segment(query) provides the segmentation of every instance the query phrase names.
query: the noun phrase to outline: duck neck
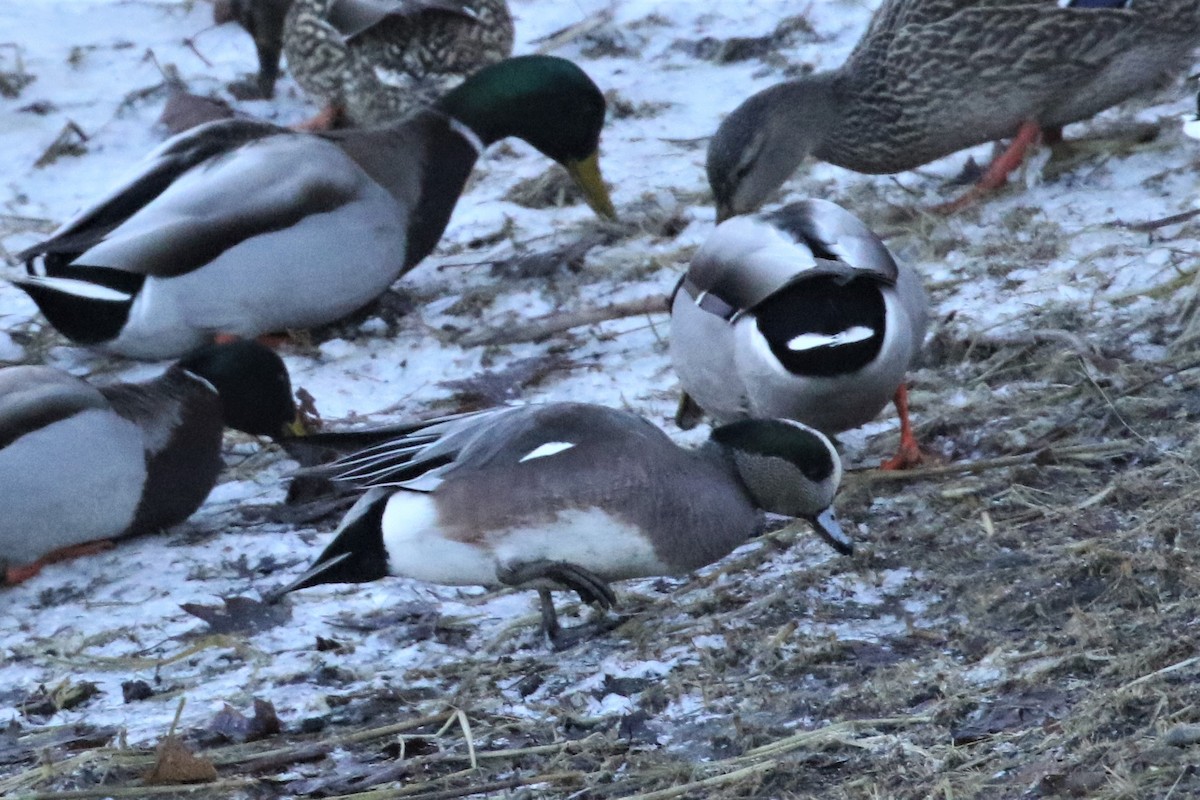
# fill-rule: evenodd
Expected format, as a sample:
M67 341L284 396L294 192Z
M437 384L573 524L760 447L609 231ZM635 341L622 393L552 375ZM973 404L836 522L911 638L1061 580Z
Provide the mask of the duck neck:
M210 385L175 366L158 378L141 384L121 384L100 388L117 414L133 422L142 430L146 463L146 479L141 498L130 529L133 533L146 532L173 525L185 519L198 508L214 485L222 464L220 450L223 428L221 421L221 401Z
M456 120L437 110L424 110L395 125L353 132L333 132L324 136L333 140L370 176L393 196L399 206L407 212L407 232L405 256L401 274L413 268L431 252L440 240L463 188L479 156L483 143L475 133Z
M753 497L736 466L732 452L729 448L709 438L695 451L700 458L708 462L729 476L731 480L741 489L742 493L753 506L754 504Z
M431 253L441 239L453 210L478 159L486 145L472 130L453 118L429 112L424 123L432 127L433 134L425 139L424 158L421 167L418 200L408 219L407 243L403 271L407 272Z
M785 135L793 137L800 157L811 154L814 158L835 163L829 156L836 151L836 133L842 124L842 105L840 101L844 81L840 70L815 73L777 85L768 91L776 93L774 99L775 117L769 124Z
M467 138L473 137L483 149L501 139L519 134L528 124L528 117L533 111L526 102L513 102L514 98L489 91L492 87L486 84L480 86L469 82L460 86L443 97L438 106L455 124L463 129L458 132Z

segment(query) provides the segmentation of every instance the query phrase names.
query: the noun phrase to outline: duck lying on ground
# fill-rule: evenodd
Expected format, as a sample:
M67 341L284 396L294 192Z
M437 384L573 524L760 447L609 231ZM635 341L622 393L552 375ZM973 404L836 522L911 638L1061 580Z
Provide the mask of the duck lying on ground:
M438 242L477 159L487 145L511 135L521 138L569 169L598 215L615 216L598 164L598 145L606 104L597 86L574 63L545 55L509 59L477 73L430 109L389 127L311 135L252 120L225 120L204 125L168 140L143 163L132 178L59 229L52 237L17 255L28 273L12 281L32 297L52 325L74 342L134 358L155 359L177 357L222 336L251 337L335 322L367 304L428 255Z
M118 538L169 528L190 516L208 496L222 467L221 446L225 426L256 435L279 437L302 432L293 401L287 369L276 353L253 341L210 346L178 362L159 377L146 382L95 386L59 370L42 366L18 366L0 369L0 509L0 562L8 584L29 578L46 564Z

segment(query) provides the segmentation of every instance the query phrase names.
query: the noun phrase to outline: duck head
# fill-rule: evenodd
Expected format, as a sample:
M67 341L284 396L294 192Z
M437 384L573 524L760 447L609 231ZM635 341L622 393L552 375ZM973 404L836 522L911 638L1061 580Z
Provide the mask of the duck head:
M835 123L836 110L834 73L821 73L770 87L750 97L725 118L711 140L707 153L706 170L717 208L717 221L721 222L733 216L756 211L788 179L806 157L819 149Z
M779 419L748 419L717 427L711 432L711 441L723 448L731 457L736 471L758 507L770 512L805 519L840 553L853 553L853 543L842 530L832 512L832 504L843 474L840 459L830 440L814 429L793 420Z
M222 401L224 424L228 427L254 435L279 438L303 434L305 430L293 399L289 373L281 358L271 349L253 340L240 340L234 342L207 346L178 361L177 367L203 379L213 386Z
M545 155L563 165L582 190L590 207L601 217L615 218L615 211L599 169L598 145L606 109L606 102L599 88L578 66L568 60L550 56L530 55L511 58L478 71L440 100L437 107L471 129L485 146L511 135L523 139Z

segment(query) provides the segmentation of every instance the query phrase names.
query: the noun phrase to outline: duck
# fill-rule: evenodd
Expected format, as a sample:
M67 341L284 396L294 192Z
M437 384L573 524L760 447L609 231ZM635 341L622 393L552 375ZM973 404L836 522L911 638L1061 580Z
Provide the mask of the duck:
M830 437L871 421L892 399L900 415L901 442L898 454L882 465L890 470L919 464L922 456L909 420L906 374L920 352L927 327L928 301L919 275L910 266L898 264L884 244L860 219L830 200L806 199L765 214L733 217L719 224L697 251L671 298L670 357L685 394L675 421L683 428L692 427L705 412L721 423L758 416L796 419Z
M1089 118L1107 108L1158 86L1163 78L1184 69L1200 39L1200 3L1187 0L883 0L867 30L842 66L773 85L749 97L722 121L709 144L706 168L720 220L758 210L808 156L867 175L903 172L977 144L1009 138L1013 141L971 191L938 209L952 213L1001 185L1036 141L1058 142L1064 125Z
M287 368L275 352L253 340L202 347L149 381L98 386L49 366L23 365L0 368L0 530L0 565L7 585L33 577L45 564L107 546L114 540L169 528L195 513L213 488L222 467L221 446L225 426L256 436L281 437L302 435L307 428L296 412Z
M16 255L26 270L10 280L32 298L51 325L73 342L125 357L148 360L176 358L217 339L253 337L334 322L366 305L427 256L439 241L476 161L488 144L515 135L567 168L598 215L611 219L616 214L599 169L598 146L606 103L597 85L572 61L549 56L522 56L482 69L429 108L390 126L315 133L299 132L254 119L230 119L207 123L164 141L127 179L39 243Z
M539 592L543 633L558 650L576 643L586 631L560 628L550 590L574 590L584 602L610 609L616 601L609 582L642 577L685 574L724 557L759 530L762 510L810 520L819 534L842 554L854 551L831 508L842 474L840 459L826 436L793 420L747 420L716 428L701 448L682 449L649 420L630 412L588 403L560 402L492 409L411 426L406 433L317 469L366 491L344 517L331 542L303 574L268 598L274 601L294 591L319 585L373 581L389 575L448 585L531 588Z
M236 20L254 39L259 61L257 87L260 97L272 98L282 53L286 54L289 71L308 95L324 104L324 109L307 127L321 128L337 122L360 127L394 121L428 105L472 73L512 55L514 37L513 21L506 0L233 0L226 15Z

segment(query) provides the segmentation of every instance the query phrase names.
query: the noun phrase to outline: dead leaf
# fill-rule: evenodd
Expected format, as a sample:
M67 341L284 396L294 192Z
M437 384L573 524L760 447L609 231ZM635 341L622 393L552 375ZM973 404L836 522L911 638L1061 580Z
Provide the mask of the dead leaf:
M156 746L155 763L143 778L144 783L150 785L211 782L217 780L218 776L214 765L210 760L194 755L176 736L169 735Z
M1052 689L1047 689L1013 693L997 698L989 702L950 735L955 745L966 745L997 734L1041 726L1048 720L1060 718L1066 714L1069 705L1064 694Z
M525 388L535 385L551 373L568 369L572 366L571 360L562 354L553 353L548 355L524 358L511 362L501 369L481 373L468 378L443 381L438 384L455 392L459 404L467 406L488 406L504 404L521 397Z
M73 682L69 679L65 679L52 689L42 685L26 698L16 703L26 717L37 716L51 716L60 710L78 707L101 692L96 684L88 681Z
M236 112L222 99L198 95L173 86L158 120L170 134L174 135L213 120L233 118Z
M254 703L254 718L248 718L234 707L226 703L221 711L217 714L209 725L209 730L233 742L242 743L266 738L278 734L282 726L273 706L270 702L255 698Z
M290 620L290 608L285 605L269 605L249 597L235 596L222 599L224 606L212 606L190 603L180 604L182 610L208 623L212 634L245 633L253 634L271 629Z

